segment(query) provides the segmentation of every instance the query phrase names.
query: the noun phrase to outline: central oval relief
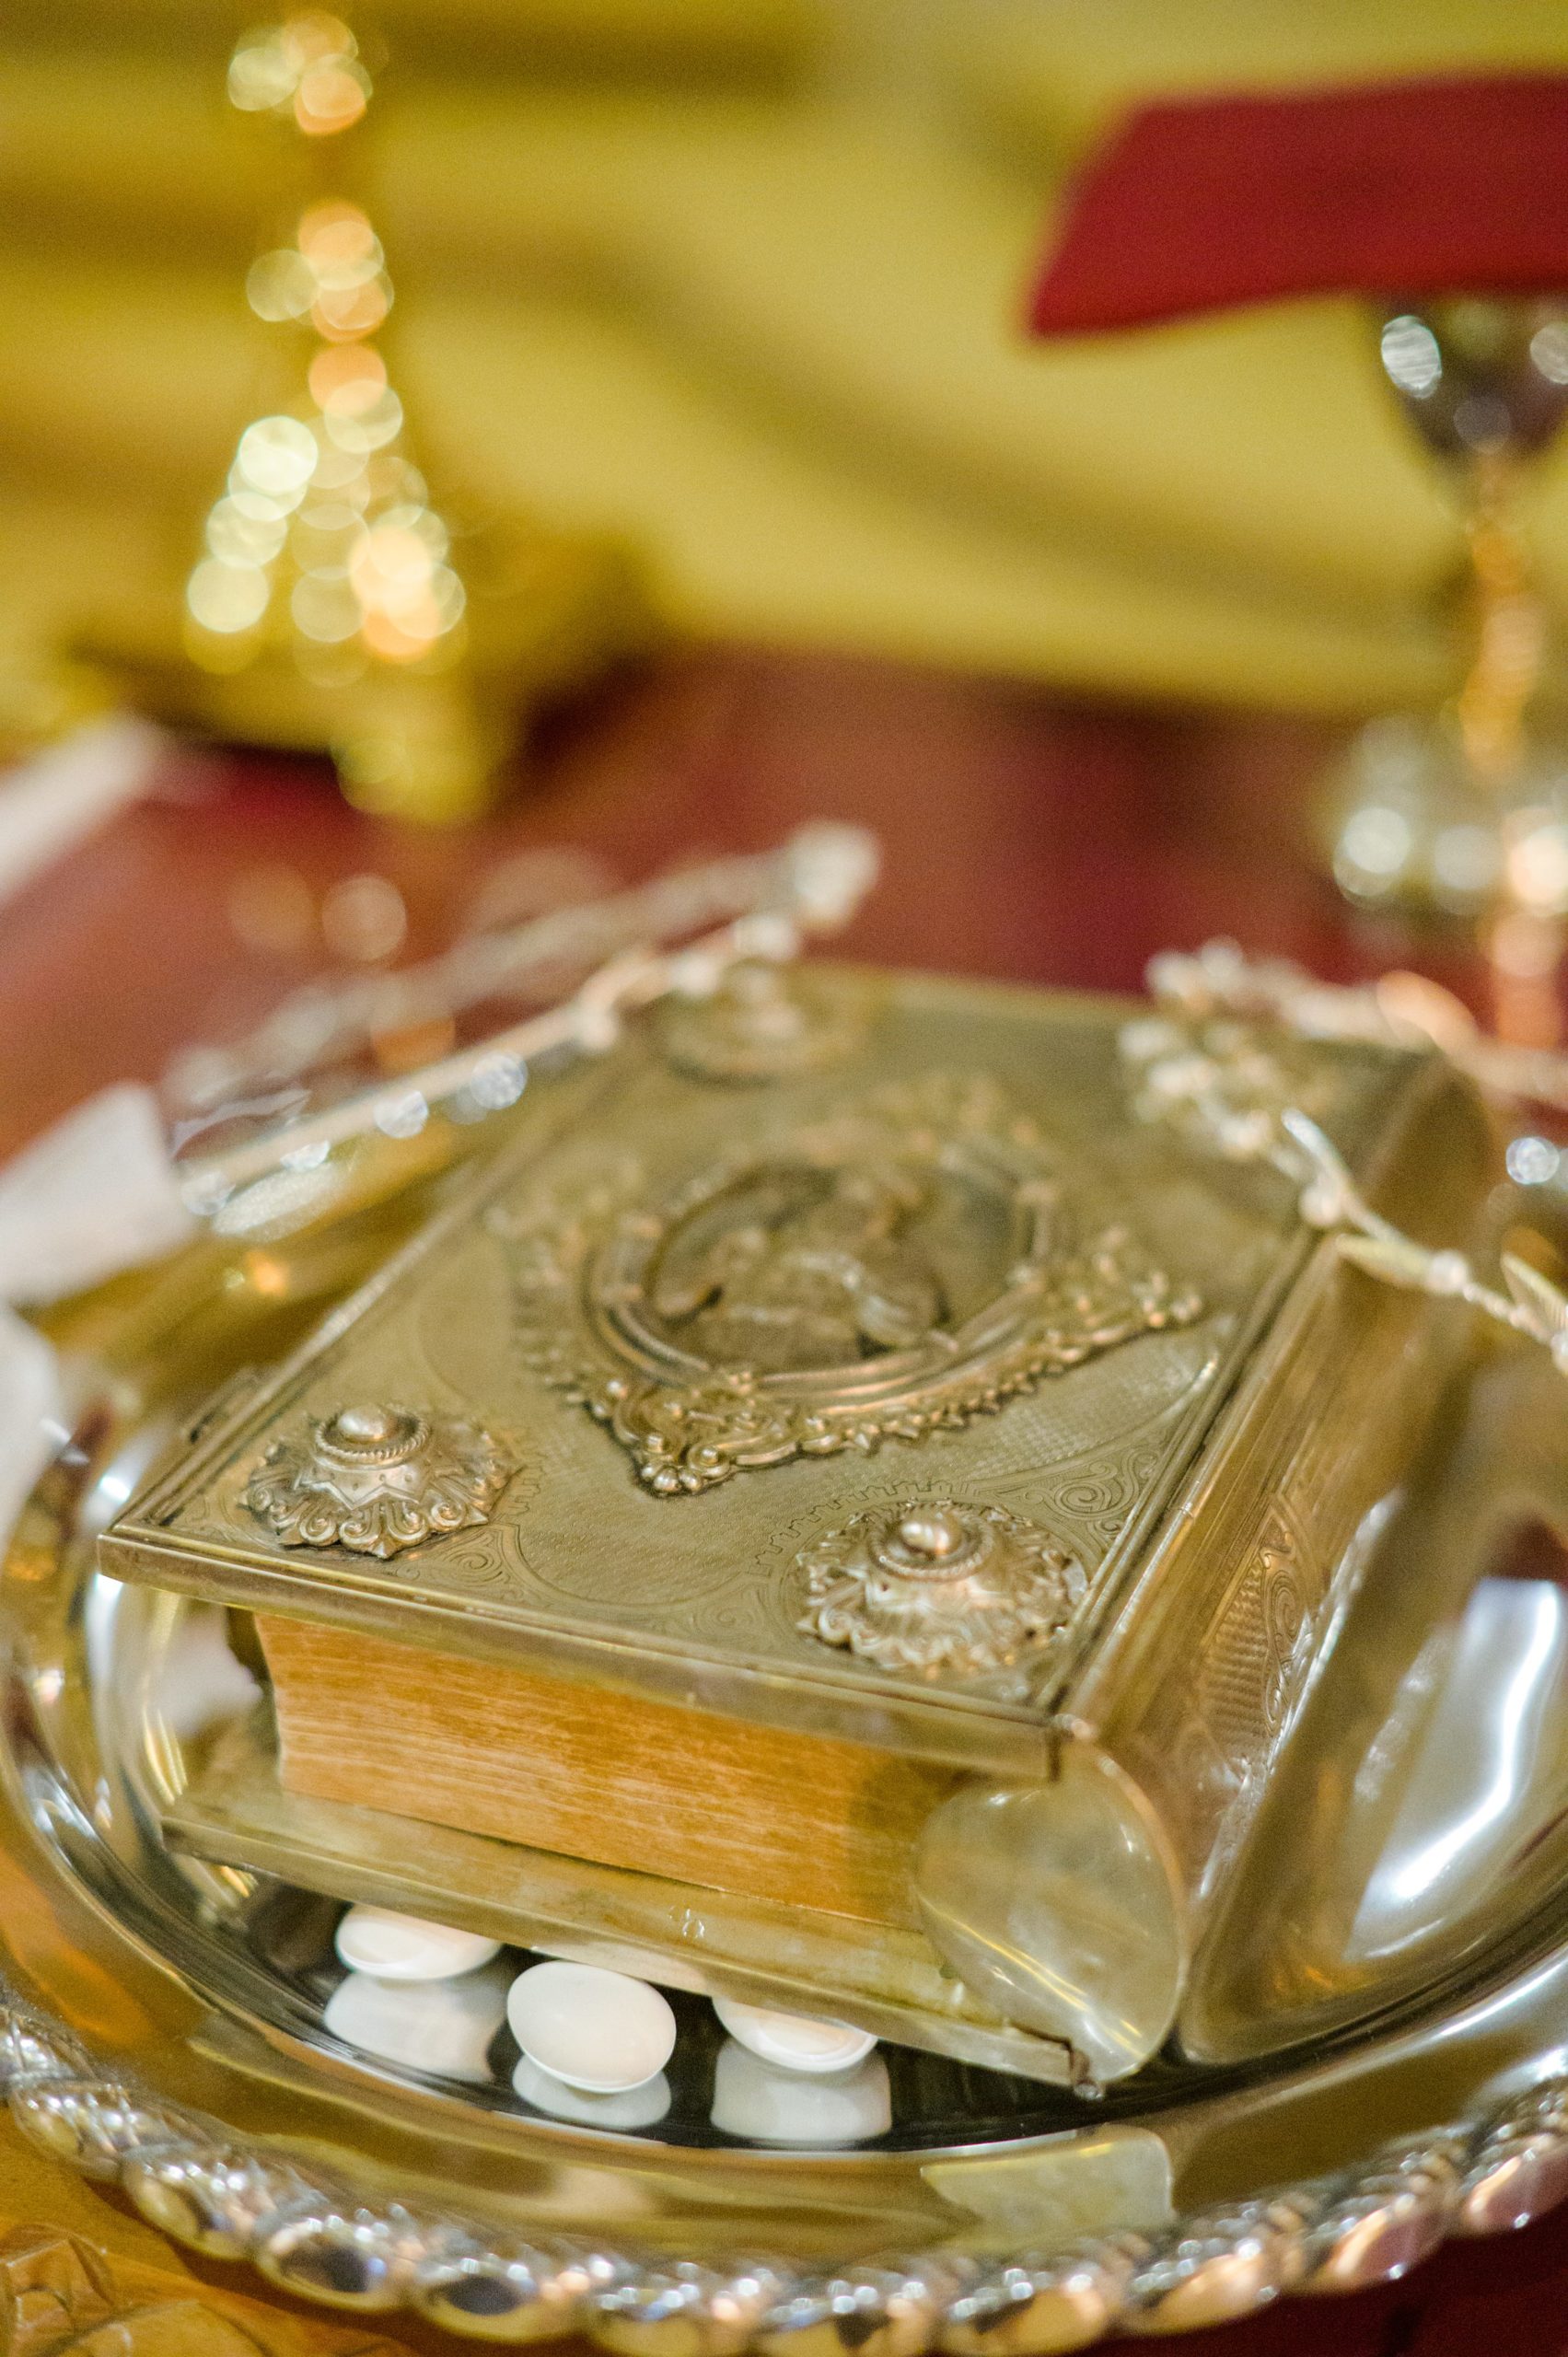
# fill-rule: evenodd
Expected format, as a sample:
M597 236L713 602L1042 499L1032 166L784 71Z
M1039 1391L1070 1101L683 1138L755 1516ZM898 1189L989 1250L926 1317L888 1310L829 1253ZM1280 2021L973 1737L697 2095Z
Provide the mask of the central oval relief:
M865 1369L896 1382L922 1364L948 1365L966 1347L968 1327L1051 1263L1057 1194L1031 1154L986 1152L987 1141L948 1139L929 1154L881 1159L743 1159L700 1174L652 1215L624 1218L596 1259L587 1290L621 1351L663 1375L748 1371L800 1390L825 1377L835 1389Z
M951 1425L1138 1333L1181 1321L1197 1312L1116 1228L1085 1237L1054 1155L993 1084L938 1075L877 1095L855 1109L704 1167L652 1202L632 1173L595 1219L544 1198L500 1210L492 1221L511 1247L518 1335L531 1366L599 1415L656 1492L698 1491L741 1469Z

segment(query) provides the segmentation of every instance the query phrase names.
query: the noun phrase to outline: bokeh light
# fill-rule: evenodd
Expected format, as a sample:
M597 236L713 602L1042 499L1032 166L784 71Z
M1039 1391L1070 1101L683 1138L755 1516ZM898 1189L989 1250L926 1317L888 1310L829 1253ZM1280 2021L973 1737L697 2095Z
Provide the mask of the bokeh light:
M389 878L371 872L351 877L333 886L321 903L321 928L330 948L340 958L357 964L379 963L394 956L405 939L408 924L407 911L401 894Z
M203 561L193 569L186 597L192 618L204 629L225 635L244 632L260 622L268 608L270 586L265 570L257 564L233 564L215 556Z
M231 58L227 84L230 101L242 111L291 117L298 129L311 136L327 136L349 129L364 117L374 86L359 56L354 34L341 19L324 12L307 10L279 25L243 35Z
M300 676L322 687L349 686L372 663L406 667L456 645L468 598L423 477L403 452L404 409L373 342L394 300L381 244L366 209L344 197L312 202L296 220L293 242L262 252L247 276L250 308L271 328L313 332L297 405L254 420L239 435L226 489L207 516L203 551L186 585L192 654L226 668L286 646ZM229 95L245 111L289 114L309 133L342 128L363 112L371 87L349 29L331 15L306 11L278 27L245 35L232 59Z
M241 435L235 464L246 485L268 497L296 503L314 470L317 454L314 439L307 424L287 415L273 415L254 422Z

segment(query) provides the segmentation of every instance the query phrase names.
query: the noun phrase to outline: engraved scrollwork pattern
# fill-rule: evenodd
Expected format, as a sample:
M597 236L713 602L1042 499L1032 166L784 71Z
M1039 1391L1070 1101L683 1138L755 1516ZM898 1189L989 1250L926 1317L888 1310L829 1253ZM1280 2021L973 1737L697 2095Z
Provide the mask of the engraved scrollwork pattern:
M1184 1719L1173 1740L1198 1799L1194 1823L1216 1838L1232 1805L1265 1770L1286 1729L1310 1648L1313 1600L1320 1597L1325 1584L1306 1559L1304 1540L1293 1522L1277 1504L1270 1513L1252 1553L1232 1584L1202 1642Z
M1144 1497L1162 1457L1159 1443L1145 1443L1120 1459L1074 1475L1053 1489L1051 1505L1085 1530L1101 1557L1109 1551Z

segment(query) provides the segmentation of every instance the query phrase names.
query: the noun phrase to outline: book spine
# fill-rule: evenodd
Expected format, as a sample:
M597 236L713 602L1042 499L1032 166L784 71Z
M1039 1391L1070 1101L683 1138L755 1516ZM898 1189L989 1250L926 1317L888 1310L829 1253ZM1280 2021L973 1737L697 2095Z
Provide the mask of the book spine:
M1165 1829L1185 1891L1191 1936L1196 1943L1238 1856L1312 1683L1324 1666L1429 1427L1447 1375L1465 1348L1469 1314L1422 1295L1386 1289L1344 1264L1326 1237L1305 1268L1237 1392L1215 1423L1181 1498L1167 1517L1112 1629L1087 1665L1066 1707L1145 1793ZM1479 1100L1446 1068L1421 1068L1365 1182L1385 1213L1434 1242L1463 1244L1470 1235L1490 1167L1490 1132Z

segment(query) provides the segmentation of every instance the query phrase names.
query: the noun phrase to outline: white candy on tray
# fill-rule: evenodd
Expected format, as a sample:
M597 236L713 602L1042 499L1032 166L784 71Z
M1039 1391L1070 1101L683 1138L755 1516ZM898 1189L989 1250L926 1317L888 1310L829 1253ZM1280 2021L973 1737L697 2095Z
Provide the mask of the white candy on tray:
M472 1972L489 1962L499 1953L500 1942L482 1935L377 1907L364 1905L352 1907L338 1924L334 1943L339 1957L349 1968L389 1980L417 1982L443 1980Z
M865 2059L877 2043L875 2036L838 2021L798 2015L715 1996L713 2007L722 2026L738 2042L763 2061L780 2068L807 2074L820 2074L853 2069Z
M520 2049L538 2067L571 2086L599 2094L621 2093L640 2086L661 2072L675 2048L678 2025L666 1997L650 1984L603 1968L551 1959L528 1968L515 1980L508 1997L507 2016Z

